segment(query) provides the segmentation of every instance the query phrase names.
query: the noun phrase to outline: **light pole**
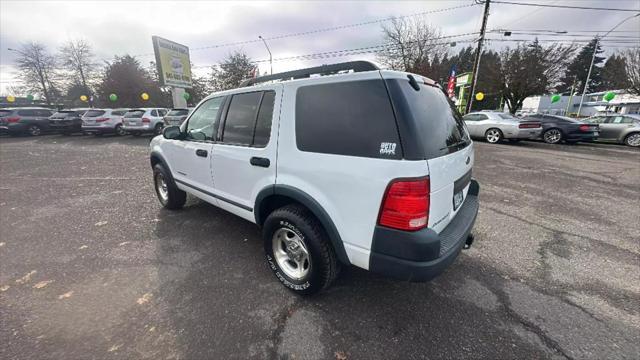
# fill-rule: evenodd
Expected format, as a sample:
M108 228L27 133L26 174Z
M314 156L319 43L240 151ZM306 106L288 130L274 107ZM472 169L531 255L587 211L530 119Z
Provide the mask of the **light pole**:
M598 44L601 39L603 39L625 22L635 17L640 16L640 12L636 14L626 18L620 22L610 30L601 37L596 34L594 47L591 61L589 69L586 80L584 84L583 90L578 111L576 117L580 117L581 110L588 85L592 71L597 51Z
M260 38L263 42L269 54L270 68L270 73L273 74L273 67L272 60L273 62L272 54L269 47L268 46L265 39L261 36L259 36L259 40Z

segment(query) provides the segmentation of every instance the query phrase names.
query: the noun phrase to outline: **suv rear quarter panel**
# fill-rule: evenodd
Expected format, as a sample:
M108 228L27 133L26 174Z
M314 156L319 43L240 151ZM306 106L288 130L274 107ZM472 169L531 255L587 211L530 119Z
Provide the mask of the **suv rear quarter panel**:
M276 183L294 187L306 193L317 201L327 213L335 225L342 240L349 260L352 264L365 269L369 269L369 258L373 234L377 221L382 199L389 182L393 179L403 177L421 177L429 174L426 161L412 161L340 155L300 151L297 147L296 138L296 94L299 87L334 82L381 79L380 72L357 73L338 77L327 76L301 82L291 81L285 85L280 122ZM353 106L362 106L362 104L353 104Z

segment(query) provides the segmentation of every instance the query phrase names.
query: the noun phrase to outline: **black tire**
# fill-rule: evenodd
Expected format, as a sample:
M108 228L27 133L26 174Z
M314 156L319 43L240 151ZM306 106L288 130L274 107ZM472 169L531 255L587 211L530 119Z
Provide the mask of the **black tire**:
M508 139L509 142L513 143L517 143L521 142L522 139Z
M640 147L640 142L637 141L638 137L640 137L640 133L636 132L635 133L631 133L626 136L624 140L624 143L628 146L636 147Z
M166 170L162 164L156 164L153 169L154 189L159 200L163 207L170 210L174 210L181 209L184 205L186 201L186 193L183 191L177 188L170 173ZM166 197L163 196L159 187L159 178L163 179L166 185Z
M126 135L126 131L124 130L123 129L121 124L117 124L114 130L115 130L116 137L117 136L122 136Z
M103 136L103 133L99 131L97 132L95 132L94 135L95 137L99 137Z
M162 123L159 123L155 125L154 132L155 135L158 135L162 134L163 127L164 127Z
M278 280L289 289L295 293L302 295L310 295L321 291L329 287L338 275L340 266L335 253L322 226L309 210L299 205L287 205L272 212L265 221L263 228L263 233L265 253L268 264ZM300 279L295 279L291 277L281 268L274 254L274 236L277 231L293 232L303 243L310 258L308 271L305 276Z
M496 128L489 128L485 133L485 140L490 143L499 143L503 138L504 140L504 136L500 129Z
M42 134L42 130L40 126L36 125L29 125L26 131L27 131L27 134L31 136L38 136Z
M557 144L561 142L564 137L561 130L556 128L552 128L547 130L542 134L542 138L545 143L552 144Z
M60 133L64 136L70 136L73 134L70 132L67 131Z

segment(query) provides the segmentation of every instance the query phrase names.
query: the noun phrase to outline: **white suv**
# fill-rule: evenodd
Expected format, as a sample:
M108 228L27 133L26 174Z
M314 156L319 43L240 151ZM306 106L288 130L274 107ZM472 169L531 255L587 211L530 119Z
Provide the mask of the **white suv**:
M431 80L415 74L380 70L371 62L355 61L271 75L249 80L236 89L213 94L203 100L180 127L167 127L161 136L152 138L150 158L157 196L165 208L178 209L184 206L187 192L262 227L266 260L279 281L296 293L310 294L328 287L337 275L340 266L351 265L404 280L426 281L441 273L472 240L471 230L477 216L479 184L470 177L474 159L473 146L461 118L439 87Z
M167 114L167 110L162 108L140 108L136 109L129 110L124 116L123 123L123 129L127 132L135 136L139 136L144 133L151 133L160 134L164 126L164 122L163 117Z
M125 135L126 133L123 128L123 116L129 109L89 109L82 115L82 131L85 133L92 133L95 135L101 135L107 133L113 133L120 136Z

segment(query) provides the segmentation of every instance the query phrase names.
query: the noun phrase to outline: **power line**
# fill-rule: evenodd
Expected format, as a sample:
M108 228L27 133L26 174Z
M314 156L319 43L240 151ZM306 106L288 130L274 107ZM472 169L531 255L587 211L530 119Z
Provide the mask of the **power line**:
M589 10L612 11L636 12L640 12L640 9L634 9L612 8L591 7L581 6L559 5L548 4L530 3L515 2L505 1L493 1L494 3L501 4L515 5L524 6L533 6L538 7L557 8L574 9L585 10Z
M431 10L394 17L390 17L368 21L323 28L300 32L279 35L268 37L264 37L265 40L275 40L293 37L302 36L325 32L347 29L390 21L394 19L400 19L419 16L436 13L471 7L478 5L474 3L455 6ZM257 39L253 39L251 40L239 41L199 47L191 48L190 51L194 51L225 47L242 45L260 42L263 40ZM138 57L143 55L134 55ZM142 54L145 56L150 54Z

